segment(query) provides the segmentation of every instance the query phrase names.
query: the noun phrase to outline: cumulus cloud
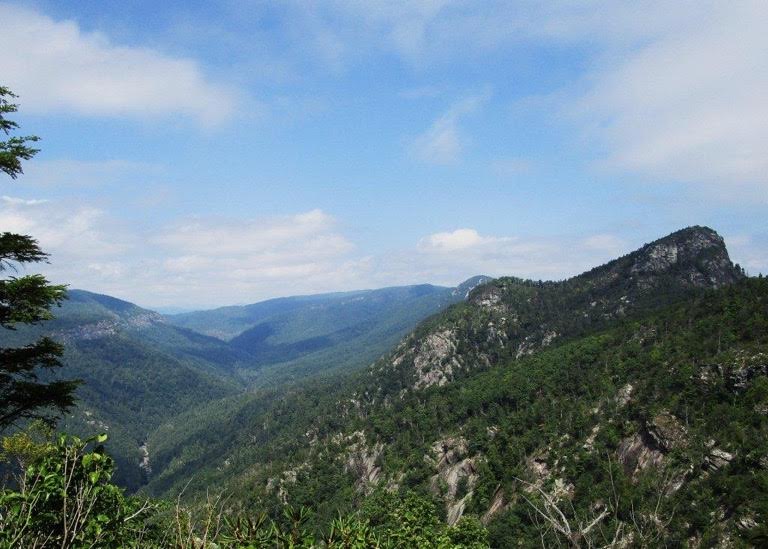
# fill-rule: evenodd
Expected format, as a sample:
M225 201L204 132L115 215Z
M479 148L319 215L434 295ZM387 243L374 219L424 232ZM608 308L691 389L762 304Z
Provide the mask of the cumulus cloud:
M610 259L616 251L610 247L617 242L608 235L598 235L592 240L581 241L546 238L485 235L470 227L425 235L411 247L377 255L359 250L339 228L334 217L318 209L291 215L247 219L217 218L185 219L158 229L118 223L99 208L56 201L0 197L0 225L5 230L33 235L51 256L50 264L33 266L52 280L154 306L207 306L252 302L272 297L426 282L454 284L477 273L541 278L560 278L591 266L593 261Z
M74 207L48 200L3 197L0 207L0 226L5 231L31 235L39 241L44 250L55 256L61 255L69 263L74 263L112 256L126 251L125 242L106 233L109 222L104 212L97 208L85 206Z
M274 289L282 285L308 291L314 287L326 289L336 280L340 281L348 279L339 269L353 248L351 242L336 230L334 218L319 210L313 210L296 215L252 220L195 220L167 229L151 240L164 251L167 258L162 262L162 270L189 290L201 287L225 289L232 299L243 299L244 295L262 294L265 288Z
M435 120L425 132L415 138L411 144L411 153L418 159L427 163L443 165L452 164L459 160L466 140L461 134L459 127L459 122L461 118L476 111L489 97L488 92L466 98L453 104L448 110Z
M88 115L155 117L170 115L181 115L194 118L205 124L219 123L231 115L235 105L235 92L206 78L198 64L192 59L173 57L148 48L115 45L104 33L84 32L75 21L57 21L30 9L0 3L0 18L3 22L3 31L0 35L0 48L7 54L0 56L0 70L5 84L22 98L25 112L52 112L65 111Z
M120 223L98 208L52 200L47 201L0 196L0 225L5 230L34 236L51 256L50 264L32 265L32 272L41 272L57 283L109 294L148 306L200 307L252 302L281 296L420 283L451 285L477 274L551 280L569 277L628 252L643 242L630 243L611 233L560 236L484 234L473 228L462 228L430 234L415 240L412 246L373 255L355 246L339 227L334 217L317 209L290 215L242 219L189 218L157 229ZM735 258L752 273L764 271L768 265L764 251L767 238L748 235L732 235L726 238Z
M482 245L503 242L508 239L493 237L488 237L482 236L474 229L458 229L453 231L437 233L428 236L421 239L418 246L420 249L428 251L432 250L439 251L453 251L462 250Z

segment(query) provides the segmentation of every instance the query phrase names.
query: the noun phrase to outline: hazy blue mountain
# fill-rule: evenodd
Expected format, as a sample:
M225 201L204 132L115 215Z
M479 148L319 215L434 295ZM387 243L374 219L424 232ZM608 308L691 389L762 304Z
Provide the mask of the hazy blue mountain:
M489 281L490 277L478 275L453 288L424 284L380 289L275 298L247 305L227 306L209 310L205 310L166 315L167 320L175 325L191 329L200 333L224 340L230 340L257 326L266 322L279 322L289 317L306 316L308 312L319 311L335 320L339 315L347 316L350 309L353 314L376 303L391 302L400 302L425 296L450 295L465 297L468 291L478 284Z
M466 297L470 289L491 278L479 275L453 288L425 284L362 291L281 298L243 306L225 307L208 311L166 316L170 323L228 340L232 348L250 356L250 364L240 373L254 384L273 384L321 372L325 373L364 366L384 353L421 320Z

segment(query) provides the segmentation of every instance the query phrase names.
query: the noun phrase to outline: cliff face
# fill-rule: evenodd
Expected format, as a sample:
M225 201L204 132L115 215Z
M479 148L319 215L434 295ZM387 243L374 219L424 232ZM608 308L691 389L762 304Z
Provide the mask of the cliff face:
M666 272L674 273L679 283L697 287L711 287L715 288L734 283L745 276L731 261L724 242L721 236L711 229L704 227L693 227L679 231L646 246L636 252L630 273L640 279Z

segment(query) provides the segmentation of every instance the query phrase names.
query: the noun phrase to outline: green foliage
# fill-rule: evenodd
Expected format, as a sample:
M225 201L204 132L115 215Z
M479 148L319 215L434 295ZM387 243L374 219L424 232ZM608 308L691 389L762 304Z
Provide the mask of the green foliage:
M38 420L31 423L26 429L2 438L1 444L0 461L4 462L15 468L20 472L25 470L27 465L35 462L54 451L54 446L51 442L52 430L45 422Z
M472 516L463 516L455 525L448 528L447 533L451 544L456 547L463 547L475 549L481 549L489 546L489 534L487 530L477 518Z
M768 380L764 357L768 355L768 280L750 279L716 291L699 292L677 304L637 316L516 360L508 358L495 367L473 371L457 382L386 399L376 386L397 373L387 369L348 380L345 384L295 388L289 395L249 396L221 413L221 427L213 430L190 417L189 445L203 436L200 462L221 463L222 452L231 447L226 467L202 469L198 486L230 486L235 499L277 515L282 505L264 505L275 496L263 488L287 470L299 467L295 482L282 484L289 502L346 514L362 503L368 522L376 532L413 529L413 536L436 526L422 503L397 507L390 500L365 499L355 490L356 477L344 469L350 443L329 442L339 433L365 432L367 441L385 444L378 461L384 477L420 494L430 494L435 468L424 459L434 441L458 433L468 441L468 457L481 456L474 487L463 481L456 492L473 491L466 512L483 516L495 495L502 494L504 505L488 526L492 546L540 544L543 529L548 546L570 541L545 524L521 494L542 508L542 496L525 492L519 479L535 482L530 460L537 455L554 475L541 486L549 493L556 477L572 487L570 499L558 501L573 532L601 518L590 532L591 543L604 544L631 535L651 547L662 540L717 539L726 531L743 540L759 534L759 528L736 529L733 521L745 516L761 525L768 517L768 481L763 456L768 455ZM668 416L685 428L684 443L678 448L659 450L663 464L634 473L631 458L620 458L618 448L637 436L650 441L648 431ZM168 479L162 462L188 443L170 442L164 447L158 440L159 473L151 486ZM730 463L710 472L711 449L715 447L736 456ZM242 435L220 444L211 434L227 431L226 425L236 425ZM723 509L726 523L712 522L712 509ZM626 405L618 397L629 383L634 388ZM308 519L314 529L328 522L314 515ZM176 482L185 480L184 466L174 470ZM678 489L660 497L679 478L684 480ZM217 412L213 407L205 410L212 420ZM438 517L443 501L432 507ZM346 405L352 395L360 405ZM398 518L388 526L386 516ZM591 447L584 444L594 434Z
M30 159L39 151L26 144L35 142L40 139L35 136L13 136L4 141L0 141L0 170L15 179L19 174L23 173L21 161ZM7 118L6 114L18 112L18 105L12 102L17 96L6 87L0 86L0 130L6 135L19 128L18 123Z
M712 546L727 538L746 544L762 538L768 517L768 365L768 280L751 278L712 292L691 287L687 282L707 272L710 259L727 270L727 255L717 250L657 275L644 275L634 254L561 284L504 279L477 290L468 300L425 322L404 344L404 348L439 330L454 333L457 363L451 383L414 390L414 357L395 362L390 355L365 372L215 399L169 411L149 393L132 392L131 378L149 386L160 380L151 373L166 366L170 402L177 387L192 393L168 362L153 362L158 355L133 341L126 347L126 334L143 334L155 344L192 358L191 348L165 330L127 330L108 338L83 338L74 348L83 364L94 357L94 392L119 389L133 398L100 406L118 417L142 413L138 401L169 422L151 424L152 472L147 493L182 495L175 509L164 507L147 519L141 532L171 531L170 537L150 539L179 546L378 546L453 547L635 544L639 546L684 545L693 539ZM461 463L473 474L460 476L453 493L438 468ZM450 528L445 522L448 509L466 495L464 517ZM133 326L136 312L125 305L109 303L111 314ZM434 455L447 439L466 441L438 460ZM501 310L481 304L488 291L497 292ZM230 498L209 500L210 486L226 492ZM724 284L742 277L736 270L725 273ZM693 237L715 239L711 232L698 228ZM395 491L369 493L377 484ZM668 241L683 247L683 234ZM554 331L558 338L543 342Z
M319 530L310 527L310 510L283 504L278 521L271 519L265 514L239 512L227 507L225 498L213 498L197 508L125 497L122 489L111 483L113 463L101 444L108 438L102 434L85 440L62 435L45 446L25 469L16 489L6 486L0 493L0 547L60 546L65 547L227 547L250 548L275 547L310 548L319 546L352 549L386 547L487 548L487 533L477 520L465 520L449 529L439 520L433 502L414 494L401 496L379 493L361 514L340 515ZM21 438L14 435L12 443L15 447Z
M67 342L61 361L69 375L84 380L75 393L81 404L60 420L61 429L81 436L97 430L108 430L111 436L106 446L116 462L115 481L124 487L134 491L146 482L147 470L141 466L143 454L139 447L146 442L151 432L167 420L191 408L238 393L242 387L233 372L239 357L221 341L169 325L157 314L121 300L78 290L70 290L55 318L37 326L19 325L16 330L0 333L0 346L22 350L38 341L46 341L46 334L54 333ZM49 382L52 376L46 375L42 379Z
M62 435L24 470L17 490L6 487L0 493L0 546L7 547L60 546L64 547L105 546L141 546L148 529L145 520L152 509L146 502L124 497L122 489L110 483L114 464L101 445L106 439L106 434L83 440Z
M420 321L463 298L467 288L450 288L427 285L418 285L373 290L281 298L244 306L236 306L167 316L171 323L229 341L232 347L250 356L239 372L253 387L273 387L318 375L326 376L361 368L368 365L390 349Z
M61 366L62 347L46 336L17 348L0 347L0 432L21 421L38 418L50 420L71 408L74 402L73 392L78 385L78 381L58 381L42 382L37 378L41 372L49 372ZM65 297L65 286L51 284L41 275L34 274L19 277L13 276L0 280L0 332L16 329L18 325L31 325L52 318L50 308L60 304ZM0 236L0 273L17 270L19 265L45 261L48 257L39 247L37 241L30 236L3 232ZM37 137L12 137L5 141L0 141L0 170L14 178L22 172L21 161L30 159L38 151L25 144L36 141ZM16 96L5 87L0 87L0 129L7 135L18 127L18 123L7 119L5 114L17 112L17 106L10 102Z

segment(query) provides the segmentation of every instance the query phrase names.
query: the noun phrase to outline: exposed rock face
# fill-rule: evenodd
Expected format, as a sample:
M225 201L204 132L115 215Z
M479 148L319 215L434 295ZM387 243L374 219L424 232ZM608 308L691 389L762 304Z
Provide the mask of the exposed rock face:
M288 487L296 483L299 474L309 468L308 463L302 463L288 470L286 470L278 477L269 478L267 481L266 490L269 492L276 490L276 494L278 498L283 504L287 504L289 495L288 491Z
M722 237L707 227L692 227L677 232L646 246L640 250L630 270L631 274L641 277L676 270L680 281L692 286L703 287L719 287L733 283L744 276L733 267Z
M466 440L462 437L451 437L435 442L432 446L432 455L425 458L437 468L437 474L431 478L431 489L437 495L442 495L446 503L447 519L448 524L453 524L461 518L467 503L478 480L477 467L479 456L467 457L468 448ZM459 485L463 483L464 493L459 493Z
M678 448L684 448L687 444L687 433L685 428L677 418L669 413L664 412L655 416L646 427L648 434L653 440L659 448L666 452Z
M712 448L709 453L704 459L705 465L708 469L713 472L728 465L734 459L735 455L719 448Z
M638 433L621 441L617 450L618 458L626 474L634 479L643 471L650 467L656 467L663 464L665 454L672 450L688 447L688 436L687 431L680 421L673 415L667 412L663 412L656 415L641 428ZM681 487L687 475L693 471L693 465L686 470L678 471L671 477L663 488L668 493L672 493Z
M617 450L619 460L626 474L635 479L639 473L649 467L660 465L663 460L663 454L655 445L653 440L640 433L638 433L621 441Z
M745 391L755 377L768 375L768 357L767 353L738 350L724 357L720 363L701 366L698 375L699 380L707 384L719 379L725 379L730 388L737 393Z
M494 516L505 509L507 505L505 499L504 492L499 486L494 494L488 509L481 518L481 522L486 525L489 523Z
M366 494L370 493L379 482L381 475L381 468L377 463L384 448L383 444L378 442L371 445L367 444L364 431L357 431L346 438L353 443L347 449L345 465L345 471L354 475L356 479L355 486L358 491Z
M117 315L110 319L104 319L92 323L79 325L65 331L59 332L55 336L64 341L79 340L92 340L116 335L120 330L128 328L139 329L151 327L152 325L165 322L161 315L153 312L142 312L140 313L121 317Z
M752 379L760 375L768 375L768 356L763 353L749 354L751 353L742 352L737 354L729 369L729 380L735 390L742 391L747 388Z
M150 461L150 457L148 447L148 443L144 442L139 448L142 454L141 460L139 466L147 475L151 474L152 470Z
M616 397L616 401L619 407L623 407L627 405L631 400L634 387L632 384L628 383L621 388L618 393Z
M473 305L499 313L503 312L507 309L502 302L503 293L500 287L493 285L487 285L474 292L469 298L469 300Z
M420 389L435 385L442 386L453 378L454 370L460 368L461 364L456 357L456 342L455 333L451 330L444 330L429 335L417 342L416 346L409 350L413 355L413 364L416 375L416 380L413 388Z

